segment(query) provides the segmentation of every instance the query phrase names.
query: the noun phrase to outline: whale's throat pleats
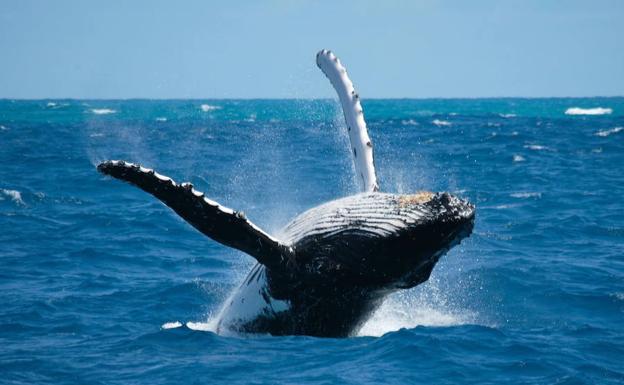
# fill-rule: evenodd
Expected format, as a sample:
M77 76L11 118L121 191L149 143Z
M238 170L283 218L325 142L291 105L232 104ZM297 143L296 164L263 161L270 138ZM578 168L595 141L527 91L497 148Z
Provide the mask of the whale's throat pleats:
M338 95L345 119L347 127L356 173L361 185L363 192L379 191L374 167L372 143L368 134L363 112L359 96L356 92L353 84L348 76L345 68L337 57L330 50L323 50L317 53L316 61L318 66L324 73L330 81Z

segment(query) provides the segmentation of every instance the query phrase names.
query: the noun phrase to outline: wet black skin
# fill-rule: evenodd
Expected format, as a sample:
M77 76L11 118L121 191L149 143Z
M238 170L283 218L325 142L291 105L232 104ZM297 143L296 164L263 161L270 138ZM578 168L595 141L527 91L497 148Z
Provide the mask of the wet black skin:
M348 230L325 239L301 239L295 246L296 262L288 273L267 269L268 284L271 295L276 299L287 300L291 305L290 310L270 317L261 316L253 321L241 326L244 331L277 335L308 335L330 337L345 337L355 333L384 300L386 296L398 290L414 287L426 281L440 257L472 232L474 221L474 207L465 201L460 201L462 214L458 215L455 207L449 207L449 194L436 194L430 205L447 207L446 214L433 209L434 215L421 223L409 227L392 236L383 238L373 237L369 234Z

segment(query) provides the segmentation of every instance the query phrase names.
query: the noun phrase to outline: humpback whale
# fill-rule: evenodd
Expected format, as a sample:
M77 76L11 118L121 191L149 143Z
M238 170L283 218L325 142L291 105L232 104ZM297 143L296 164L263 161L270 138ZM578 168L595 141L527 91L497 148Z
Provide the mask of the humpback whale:
M440 257L472 232L476 207L467 201L447 193L422 191L407 195L380 192L374 166L372 143L368 134L359 97L341 62L331 51L323 50L316 55L316 63L330 81L338 95L346 123L356 172L361 188L361 193L332 201L307 210L290 221L283 229L278 238L267 233L254 224L241 212L225 207L206 197L189 183L178 184L170 178L140 165L112 159L99 164L96 168L102 173L130 183L153 195L202 233L220 243L244 252L258 261L239 287L225 303L217 318L217 332L231 331L280 335L306 335L332 337L344 337L354 334L391 293L416 286L427 280Z

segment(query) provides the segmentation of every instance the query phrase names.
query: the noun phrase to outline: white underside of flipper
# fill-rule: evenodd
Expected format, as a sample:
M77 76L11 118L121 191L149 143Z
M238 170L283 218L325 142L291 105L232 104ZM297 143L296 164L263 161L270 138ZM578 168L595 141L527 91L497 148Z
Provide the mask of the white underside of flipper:
M345 68L334 54L328 50L323 50L317 53L316 61L318 66L324 73L330 81L337 93L341 104L345 119L354 159L355 169L359 180L360 180L363 192L367 192L378 191L378 187L373 160L373 152L372 143L368 134L365 120L359 97L355 90L352 82L349 78Z

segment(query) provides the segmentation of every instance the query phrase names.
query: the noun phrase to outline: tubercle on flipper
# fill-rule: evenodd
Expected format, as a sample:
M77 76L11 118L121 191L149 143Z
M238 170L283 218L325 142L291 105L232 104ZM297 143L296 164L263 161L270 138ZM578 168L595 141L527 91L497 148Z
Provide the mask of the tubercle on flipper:
M234 214L237 212L230 208L223 206L216 202L206 197L204 193L195 189L191 182L186 182L177 184L173 179L160 174L152 169L146 168L141 165L121 160L110 160L99 164L97 167L98 171L108 175L115 176L106 170L109 166L117 167L121 167L134 170L149 175L153 175L161 181L169 184L173 187L180 187L186 191L191 192L195 197L202 198L205 203L222 211L229 214Z
M358 148L359 157L354 153L354 163L357 173L362 175L362 185L363 191L379 191L374 164L373 149L366 125L359 95L355 90L354 85L347 73L346 69L334 53L326 48L317 53L316 58L317 65L329 80L338 95L341 104L347 127L348 135L352 149Z

